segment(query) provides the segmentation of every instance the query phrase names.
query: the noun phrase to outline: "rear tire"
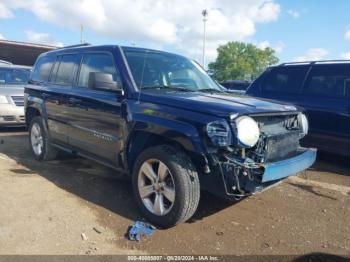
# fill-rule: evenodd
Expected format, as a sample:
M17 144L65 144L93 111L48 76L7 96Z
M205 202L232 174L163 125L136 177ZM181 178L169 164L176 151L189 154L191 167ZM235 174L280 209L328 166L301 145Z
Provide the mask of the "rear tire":
M162 145L144 150L139 156L133 168L132 181L134 194L138 207L147 220L154 225L160 228L169 228L187 220L193 216L198 206L200 195L200 186L197 172L189 157L183 152L170 146Z
M57 154L57 150L53 147L52 148L51 144L48 131L45 124L44 123L42 117L38 116L37 116L33 118L32 119L29 126L29 143L31 152L34 158L39 161L46 161L53 160L56 158Z

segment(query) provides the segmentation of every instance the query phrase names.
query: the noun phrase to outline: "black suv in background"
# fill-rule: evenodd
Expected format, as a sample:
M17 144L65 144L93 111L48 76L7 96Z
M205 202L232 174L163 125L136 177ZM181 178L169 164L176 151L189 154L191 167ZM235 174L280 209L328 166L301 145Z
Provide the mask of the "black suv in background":
M219 83L223 86L229 90L233 91L237 91L240 93L245 93L245 92L251 83L250 81L240 80L226 80L226 81Z
M200 188L220 196L235 199L256 193L287 177L306 169L314 163L317 150L300 147L299 140L307 135L308 123L304 114L297 107L227 93L196 63L182 56L154 50L130 47L110 46L88 46L61 49L45 53L38 58L25 91L26 120L29 130L30 149L35 159L42 161L55 159L58 150L64 150L99 162L131 176L134 196L141 211L150 222L159 227L170 227L188 219L195 213L200 197Z
M305 108L310 124L310 134L302 141L307 145L315 146L322 150L337 154L350 156L350 61L315 61L313 62L287 63L267 69L250 87L246 93L251 96L272 99L291 103Z

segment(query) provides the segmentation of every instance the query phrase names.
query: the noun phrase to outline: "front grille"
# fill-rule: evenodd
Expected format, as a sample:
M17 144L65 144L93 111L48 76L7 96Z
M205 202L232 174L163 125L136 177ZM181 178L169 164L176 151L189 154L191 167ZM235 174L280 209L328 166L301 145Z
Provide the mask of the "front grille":
M283 160L295 155L298 150L299 146L299 132L297 131L293 131L282 134L272 136L266 138L266 161L269 162L273 162Z
M252 116L258 123L260 129L261 135L260 139L256 146L246 153L254 160L259 163L266 162L264 163L280 161L296 155L300 146L299 142L300 128L298 124L297 113L284 115L266 115Z
M20 107L24 106L24 96L11 96L12 99L16 106L22 106Z
M15 121L15 116L1 116L1 118L5 121Z
M19 118L21 122L25 122L25 116L20 116Z
M299 129L298 125L297 114L290 114L292 115L288 115L266 116L262 116L252 117L259 123L259 127L261 131L261 132L267 134L267 135L278 134L295 130Z

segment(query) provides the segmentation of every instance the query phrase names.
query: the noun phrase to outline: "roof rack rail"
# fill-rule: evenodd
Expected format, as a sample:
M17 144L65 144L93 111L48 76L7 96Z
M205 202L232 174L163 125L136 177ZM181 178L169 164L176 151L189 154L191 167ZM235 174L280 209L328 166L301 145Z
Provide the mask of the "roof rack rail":
M279 66L293 65L297 65L312 64L316 62L314 61L301 61L299 62L288 62L280 64Z
M350 63L350 60L348 59L338 59L336 60L329 60L317 61L314 63Z
M11 62L4 60L0 60L0 64L13 65Z
M350 63L350 60L346 59L336 59L332 60L322 60L308 61L292 62L288 62L280 64L279 66L294 65L312 64L319 64L336 63Z
M88 43L81 43L83 44L79 44L66 46L59 48L57 49L62 49L71 48L78 47L89 46L92 44Z

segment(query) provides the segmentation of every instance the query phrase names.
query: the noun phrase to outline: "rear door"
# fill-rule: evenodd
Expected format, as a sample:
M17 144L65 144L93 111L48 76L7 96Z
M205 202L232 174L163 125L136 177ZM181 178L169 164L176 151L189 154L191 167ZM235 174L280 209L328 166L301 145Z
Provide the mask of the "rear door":
M76 85L69 94L66 101L69 120L70 131L69 140L70 145L89 156L89 155L108 162L112 165L117 165L118 161L119 146L122 129L121 104L124 96L112 91L106 91L93 89L89 80L90 73L95 72L107 73L112 74L114 81L118 82L118 86L122 86L119 72L116 66L112 53L106 52L89 52L82 54L81 64Z
M350 154L350 64L316 64L313 65L303 88L299 103L302 106L307 110L310 126L311 135L306 140L308 143L316 145L325 150L336 153L346 154Z
M56 142L67 142L67 132L62 112L61 103L62 99L61 88L60 86L54 86L50 81L50 75L56 71L58 66L60 62L60 58L55 55L44 55L39 58L32 73L29 88L33 87L33 89L29 89L29 92L34 92L33 96L41 98L44 103L47 117L47 122L50 133L51 138ZM40 87L38 89L35 87Z
M50 133L56 134L58 143L63 142L63 144L67 144L70 131L68 123L69 123L69 117L67 109L67 105L64 103L64 99L70 91L72 87L76 74L79 60L79 54L63 54L57 56L56 61L53 66L49 82L47 85L50 92L46 94L48 103L50 103L51 117L48 118L48 122L50 130Z

